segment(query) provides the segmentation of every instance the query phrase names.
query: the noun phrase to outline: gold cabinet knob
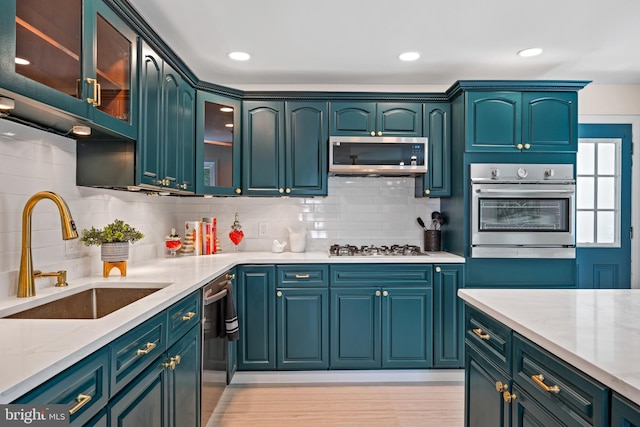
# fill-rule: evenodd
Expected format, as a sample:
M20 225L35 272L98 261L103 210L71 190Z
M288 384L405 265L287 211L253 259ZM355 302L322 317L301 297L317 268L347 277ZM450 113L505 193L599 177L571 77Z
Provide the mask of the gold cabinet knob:
M524 149L530 149L530 145L531 144L528 143L524 144Z
M508 384L505 384L500 381L497 381L495 384L496 391L500 393L502 393L508 390Z
M431 190L428 189L424 190L424 193L427 195L431 194L430 193L430 191Z
M523 145L521 144L517 144L516 147L517 149L521 150L523 147Z
M374 295L379 297L381 294L382 293L378 290L374 293L376 294Z
M504 402L509 403L513 400L517 399L515 394L512 394L508 391L504 391L502 397L503 395L503 398Z
M282 297L283 294L282 291L277 291L277 295L278 297Z
M278 192L282 194L283 192L284 194L284 189L283 188L279 188Z
M378 131L377 134L378 136L382 136L383 132L382 134L382 131Z
M227 280L231 280L235 279L236 275L234 274L226 273L225 277Z
M386 291L383 291L382 295L386 297L387 296L389 295L388 291L384 290Z
M290 188L286 188L285 191L287 194L291 193L291 189Z
M371 136L375 136L375 131L371 131L370 134Z
M435 270L437 273L441 272L441 267L436 267Z
M240 188L236 188L235 191L236 194L241 194L242 190Z

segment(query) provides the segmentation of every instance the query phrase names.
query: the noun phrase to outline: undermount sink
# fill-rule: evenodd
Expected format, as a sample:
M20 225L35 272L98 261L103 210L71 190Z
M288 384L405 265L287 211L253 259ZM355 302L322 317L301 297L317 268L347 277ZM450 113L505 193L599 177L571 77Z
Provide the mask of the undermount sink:
M108 315L161 289L169 284L149 284L144 287L139 286L131 287L94 287L30 308L1 317L7 319L98 319Z

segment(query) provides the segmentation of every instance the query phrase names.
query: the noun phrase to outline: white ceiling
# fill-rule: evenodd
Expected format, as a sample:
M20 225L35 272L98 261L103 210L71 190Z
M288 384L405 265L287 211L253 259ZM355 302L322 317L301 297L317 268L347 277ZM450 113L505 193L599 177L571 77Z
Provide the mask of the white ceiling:
M226 0L128 0L156 32L185 62L201 80L240 89L272 89L276 87L315 90L368 87L380 87L422 90L448 87L457 80L514 79L569 79L592 80L597 84L640 84L640 0L386 0ZM537 57L521 59L515 52L527 47L542 47L545 53ZM249 62L235 62L226 57L229 51L247 51L253 56ZM417 62L403 63L396 56L403 51L418 51L423 55Z

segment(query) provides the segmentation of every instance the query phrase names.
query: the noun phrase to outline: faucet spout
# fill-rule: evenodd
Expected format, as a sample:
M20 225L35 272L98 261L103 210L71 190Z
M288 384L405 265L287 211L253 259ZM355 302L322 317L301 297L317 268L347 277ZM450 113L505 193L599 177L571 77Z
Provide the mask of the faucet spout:
M36 204L43 199L48 199L53 201L56 205L58 209L61 221L62 235L63 240L76 239L78 235L75 224L68 207L65 201L58 194L48 191L44 191L34 194L26 203L23 211L22 220L22 245L17 296L18 298L35 296L35 284L32 259L31 246L32 224L31 225L32 212Z

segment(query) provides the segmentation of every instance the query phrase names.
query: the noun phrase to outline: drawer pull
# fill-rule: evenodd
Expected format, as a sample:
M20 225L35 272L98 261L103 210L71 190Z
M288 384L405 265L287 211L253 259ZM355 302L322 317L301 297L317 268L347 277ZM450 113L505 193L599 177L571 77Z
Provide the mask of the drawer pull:
M298 279L307 279L311 276L308 274L295 274L295 278Z
M136 355L140 356L141 355L146 355L156 347L156 343L149 342L145 344L145 349L137 349L136 351Z
M91 400L92 398L90 395L80 394L76 397L77 404L69 410L69 414L72 415L74 414Z
M560 392L560 388L557 385L549 386L544 383L544 377L541 373L537 375L532 375L531 378L536 384L546 392L552 393L556 393L556 394Z
M490 338L490 334L486 333L485 334L481 328L475 328L477 329L473 329L474 334L476 334L480 339L485 340L489 340Z
M182 317L183 322L184 321L187 321L193 318L196 314L195 312L187 312L187 314Z
M497 381L495 385L496 389L497 392L502 393L508 390L509 387L508 384L505 384L500 381Z
M502 397L503 395L503 398L504 402L509 403L513 400L515 400L517 395L509 393L509 391L504 391Z

